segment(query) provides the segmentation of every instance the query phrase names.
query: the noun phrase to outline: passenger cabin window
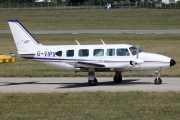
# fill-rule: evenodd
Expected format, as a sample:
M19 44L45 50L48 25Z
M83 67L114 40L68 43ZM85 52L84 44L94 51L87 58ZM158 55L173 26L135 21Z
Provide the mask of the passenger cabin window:
M128 49L124 48L120 48L122 49L117 49L117 53L116 51L117 56L129 56L130 55Z
M67 50L66 52L66 56L69 57L73 57L74 55L74 50Z
M57 53L56 51L56 55L60 57L62 56L62 51L58 51Z
M107 49L107 56L114 56L115 54L115 49Z
M104 49L94 49L93 55L96 56L103 56L104 54Z
M81 57L85 57L89 56L89 50L87 49L80 49L78 55Z

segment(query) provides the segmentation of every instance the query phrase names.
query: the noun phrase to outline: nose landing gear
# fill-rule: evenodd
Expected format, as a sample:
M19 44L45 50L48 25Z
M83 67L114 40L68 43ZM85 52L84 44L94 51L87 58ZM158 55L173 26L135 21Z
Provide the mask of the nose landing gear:
M162 84L162 78L161 80L159 71L157 71L155 72L156 78L154 81L155 84L158 85Z

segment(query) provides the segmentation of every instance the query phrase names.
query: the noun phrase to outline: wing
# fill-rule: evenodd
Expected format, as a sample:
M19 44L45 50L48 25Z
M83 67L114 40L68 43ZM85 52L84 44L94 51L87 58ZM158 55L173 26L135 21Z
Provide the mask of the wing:
M128 63L114 64L110 64L102 62L103 63L100 63L92 61L78 61L74 62L70 62L69 64L75 66L77 68L82 68L80 67L87 68L124 68L128 66L130 64Z
M109 60L102 60L105 62L95 61L97 62L93 61L81 61L67 62L71 65L75 66L77 68L82 68L80 67L87 68L103 68L118 69L123 69L133 67L136 65L138 65L144 62L144 61L136 59L121 59L121 62L119 59L118 61L114 60L113 61Z
M83 62L78 62L77 61L76 66L90 68L88 67L94 68L96 68L99 67L97 68L101 67L105 67L105 65L97 63Z

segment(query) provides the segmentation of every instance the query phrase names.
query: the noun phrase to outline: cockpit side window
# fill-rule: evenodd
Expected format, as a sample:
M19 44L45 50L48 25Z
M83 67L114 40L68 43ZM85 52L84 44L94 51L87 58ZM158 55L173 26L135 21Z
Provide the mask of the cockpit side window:
M132 55L136 55L137 53L138 51L138 53L143 51L142 50L133 46L129 48L131 52Z
M137 53L137 48L135 47L131 47L129 48L130 50L132 55L136 55Z

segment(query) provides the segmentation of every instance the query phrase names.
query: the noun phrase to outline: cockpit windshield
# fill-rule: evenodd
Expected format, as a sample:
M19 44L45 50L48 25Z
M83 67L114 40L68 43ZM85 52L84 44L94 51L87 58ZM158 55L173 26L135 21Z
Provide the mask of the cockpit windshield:
M133 46L128 49L130 50L132 55L136 55L138 53L142 52L142 50L134 46Z

